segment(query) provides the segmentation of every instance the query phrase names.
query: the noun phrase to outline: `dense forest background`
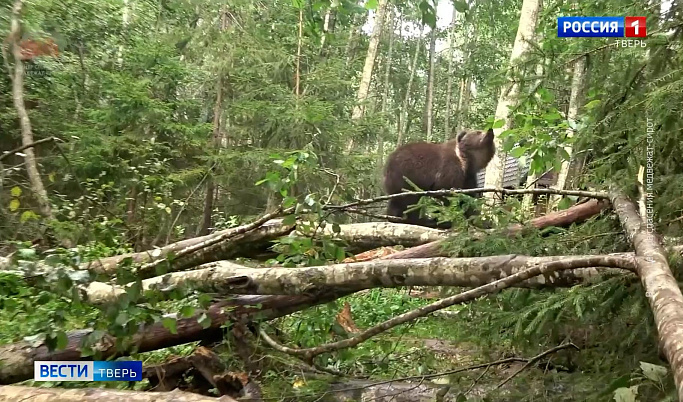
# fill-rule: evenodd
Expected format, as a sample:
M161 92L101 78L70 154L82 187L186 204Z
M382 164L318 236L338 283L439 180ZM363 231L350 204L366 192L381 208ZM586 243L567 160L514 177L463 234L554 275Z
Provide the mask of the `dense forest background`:
M5 40L0 80L0 151L6 152L35 141L48 140L0 159L0 254L13 266L43 262L76 266L84 261L152 249L248 223L280 206L335 204L382 195L382 169L386 156L400 144L421 140L437 142L450 139L458 129L495 127L500 148L519 161L513 187L534 187L542 176L552 178L548 186L599 191L616 184L637 200L639 187L654 195L647 214L662 241L676 243L683 233L683 50L680 45L683 19L680 1L535 1L536 14L530 26L520 0L376 0L210 1L188 0L37 0L24 3L18 19L12 10L20 2L0 1L0 29ZM460 364L520 355L533 356L570 339L582 353L563 351L543 367L525 371L488 398L492 400L676 400L672 377L657 354L655 327L639 282L619 276L566 289L514 289L458 307L454 315L423 318L351 349L325 355L314 363L356 378L387 379L432 374ZM84 327L131 337L140 323L161 322L161 314L199 305L217 295L207 291L133 311L134 306L100 309L80 303L72 291L74 276L63 278L57 288L34 286L10 273L0 275L0 343L7 344L27 337L65 347L67 330ZM535 256L622 252L630 250L616 217L602 215L570 229L531 230L523 240L496 235L474 245L466 228L448 244L459 257L518 253ZM428 302L403 289L374 289L278 319L277 324L290 343L309 347L339 336L335 316L348 301L357 327L364 328ZM558 15L648 16L645 46L627 47L613 38L557 38ZM318 400L323 388L321 379L301 381L299 369L284 357L271 357L259 378L265 397L276 400ZM341 245L289 239L267 264L304 267L340 261L350 255ZM498 224L528 221L539 213L568 208L577 198L559 200L510 198L496 211ZM515 370L493 369L487 373L471 371L445 376L465 400L481 400L471 389L497 384ZM338 224L378 220L357 214L328 213L313 209L312 223L324 220ZM146 362L160 362L170 355L187 355L195 348L193 344L136 355ZM525 26L531 29L523 54L514 56L518 31ZM244 362L231 355L228 336L221 354L235 370ZM17 99L17 62L23 65L21 99ZM30 122L30 140L19 116L23 106ZM682 264L674 255L669 265L680 280ZM456 345L441 350L433 344L446 340ZM510 109L499 107L509 100L510 87L514 94ZM21 25L20 37L13 36L13 22ZM383 215L384 203L369 210ZM530 211L527 202L544 204Z

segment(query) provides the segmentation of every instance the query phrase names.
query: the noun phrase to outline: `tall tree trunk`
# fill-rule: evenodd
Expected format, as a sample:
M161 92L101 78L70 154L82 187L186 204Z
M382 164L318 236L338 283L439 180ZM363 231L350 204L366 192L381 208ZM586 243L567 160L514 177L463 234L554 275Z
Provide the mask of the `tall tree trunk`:
M357 103L352 112L352 120L360 119L364 114L365 108L365 103L368 97L376 57L379 45L384 19L386 12L388 0L379 0L376 12L375 19L363 70L359 87L356 98ZM350 138L347 147L347 152L351 151L353 147L353 139Z
M451 136L451 129L450 124L452 96L453 76L453 69L454 65L453 60L454 54L455 28L457 21L457 11L455 7L453 7L451 27L449 26L447 55L448 63L447 84L445 106L444 129L444 140L448 140Z
M356 38L359 34L363 23L362 18L359 14L353 18L352 25L347 42L346 51L345 49L346 59L345 66L348 70L352 63L355 56L356 48Z
M425 111L424 115L426 136L428 142L432 141L433 119L433 102L435 65L435 55L436 33L436 27L434 27L431 32L430 38L429 57L428 83L426 92ZM435 0L435 8L437 2Z
M130 15L130 9L129 0L123 0L122 21L122 25L124 33L125 32L129 23ZM120 67L123 63L123 57L124 45L120 44L117 51L117 65Z
M465 122L468 115L471 92L471 82L469 77L461 79L460 85L460 89L457 107L456 112L457 122L456 126L457 130L463 130L465 127Z
M394 31L395 27L394 23L392 10L389 9L385 25L388 42L388 50L385 62L385 66L383 88L383 92L381 102L381 112L385 120L387 117L389 90L391 65L393 60L393 49ZM384 127L378 139L377 165L378 175L381 176L383 160L384 160L384 141L389 132L388 128L388 124L385 123Z
M423 24L419 37L417 41L412 63L405 95L400 113L400 124L398 132L397 146L401 145L407 127L408 109L412 86L417 66L419 52L422 45L422 38L424 30L424 26Z
M532 211L533 201L535 196L532 194L524 194L522 202L522 210L527 212L533 212L534 217L540 210L536 208ZM537 89L540 87L543 81L544 67L543 60L536 65L536 74L538 78L535 83L531 92L531 95L535 94ZM536 188L536 182L540 179L540 175L538 172L528 173L525 188ZM541 199L537 195L536 200Z
M584 94L587 81L586 77L587 69L587 55L576 60L574 66L571 90L570 98L567 115L567 119L575 123L578 118L579 110L584 102ZM563 161L556 185L552 187L561 190L565 187L572 165L576 163L572 155L573 147L569 145L564 148L571 159ZM567 138L573 138L574 131L571 127L567 129ZM552 196L553 206L562 198L559 196Z
M298 30L297 53L296 60L295 83L295 94L298 98L300 95L300 69L301 53L303 33L303 5L299 12Z
M22 145L27 146L34 143L32 128L24 100L24 84L25 68L22 59L22 54L20 45L21 35L21 16L23 5L22 0L16 0L13 6L12 11L10 33L7 40L11 45L14 62L13 71L9 70L9 74L12 84L12 94L14 106L20 121L20 125L22 137ZM54 219L49 199L40 175L33 147L29 147L22 151L24 155L24 159L31 188L36 197L41 214L46 218L50 220ZM7 54L2 55L7 61Z
M321 37L321 54L323 54L328 34L334 32L334 30L336 19L336 12L332 4L328 9L324 17L323 27L323 31Z
M509 113L510 108L516 104L519 98L520 86L519 81L513 79L515 70L519 70L516 65L529 50L532 45L528 42L533 39L541 6L541 0L523 0L518 28L510 59L510 78L508 83L502 88L497 105L495 116L496 121L502 118L505 122L503 127L496 129L495 144L497 149L496 154L487 167L485 183L486 187L502 187L506 155L502 150L502 143L499 134L512 126L512 122ZM486 197L493 200L496 193L486 193Z
M223 100L224 73L222 66L219 70L216 85L216 100L214 105L213 118L213 131L210 143L212 149L216 152L220 152L222 140L221 127L221 120ZM208 174L206 181L206 190L204 203L202 224L197 235L207 235L212 225L212 215L215 197L215 185L213 176L215 169L215 163L213 163ZM227 12L224 8L221 13L221 31L225 31L227 27Z

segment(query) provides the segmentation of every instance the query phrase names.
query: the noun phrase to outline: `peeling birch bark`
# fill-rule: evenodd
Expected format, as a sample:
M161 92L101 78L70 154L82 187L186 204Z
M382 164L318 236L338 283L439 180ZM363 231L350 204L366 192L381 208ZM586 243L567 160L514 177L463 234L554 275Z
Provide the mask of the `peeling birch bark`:
M653 313L659 336L659 345L661 354L665 357L671 366L679 397L683 399L683 295L668 265L666 253L656 238L654 232L650 232L645 219L641 219L633 202L622 193L616 190L612 192L613 207L622 224L624 231L631 241L635 249L637 274L640 278L646 293L645 293Z
M549 287L569 286L601 278L605 274L622 274L624 269L634 271L634 265L629 255L594 256L567 256L533 257L513 255L502 255L489 257L380 260L312 267L290 268L248 268L225 260L204 265L201 269L164 275L142 281L142 291L155 290L165 295L180 289L193 289L203 292L216 292L220 294L320 295L335 291L347 293L378 287L425 286L448 286L477 287L512 275L536 265L564 261L578 267L577 271L551 272L515 284L524 287ZM97 282L92 282L84 291L88 301L95 304L106 304L115 302L118 298L126 294L126 287ZM603 256L608 268L620 268L608 270L582 265L582 261L593 261Z

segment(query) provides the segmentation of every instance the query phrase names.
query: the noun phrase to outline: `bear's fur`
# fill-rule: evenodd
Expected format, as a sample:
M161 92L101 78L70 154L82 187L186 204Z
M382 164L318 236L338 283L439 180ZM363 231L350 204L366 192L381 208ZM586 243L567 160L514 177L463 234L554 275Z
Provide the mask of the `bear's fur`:
M413 187L403 178L405 177L422 190L427 191L446 189L468 189L477 187L477 173L486 167L494 155L495 151L493 129L487 131L471 130L461 131L455 138L440 144L421 142L405 144L390 154L386 162L384 180L384 188L387 194L397 194L405 190L413 191ZM420 196L404 196L390 199L386 215L402 217L410 205L416 204L419 200ZM419 209L406 213L407 223L431 227L437 227L435 220L420 217ZM473 215L474 211L466 211L466 216ZM437 226L447 228L450 224ZM474 197L481 196L477 193Z

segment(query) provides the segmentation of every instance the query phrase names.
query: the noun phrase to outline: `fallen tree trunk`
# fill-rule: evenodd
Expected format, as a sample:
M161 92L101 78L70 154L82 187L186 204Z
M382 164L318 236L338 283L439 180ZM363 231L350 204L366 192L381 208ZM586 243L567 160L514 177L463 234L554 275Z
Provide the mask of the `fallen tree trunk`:
M659 336L660 353L665 356L671 367L678 392L679 398L683 398L683 295L668 265L666 253L655 237L654 232L650 232L646 223L638 214L636 205L622 193L615 190L611 195L614 209L622 224L624 231L634 245L636 256L636 269L640 278L653 313Z
M142 326L122 350L117 349L117 338L105 334L96 340L94 347L100 354L97 358L108 359L127 355L133 352L145 352L169 347L199 340L222 338L224 324L235 321L235 317L247 320L255 315L264 320L271 320L312 306L329 302L345 295L341 293L331 293L315 299L305 296L237 296L230 300L214 303L205 312L210 320L210 325L205 329L198 320L203 312L199 312L192 318L178 319L175 334L159 322L149 325ZM93 331L88 329L67 332L68 344L63 350L51 350L44 344L34 346L27 342L22 341L0 347L0 384L10 384L33 378L33 361L92 360L93 357L81 357L81 345Z
M334 233L330 224L324 228L323 233L332 237L343 241L349 245L348 250L352 252L365 251L380 247L400 244L406 247L412 247L439 240L450 236L447 231L414 225L388 222L369 222L363 223L340 225L340 233Z
M585 203L576 205L562 211L557 211L531 220L530 226L540 229L553 226L558 227L562 227L581 222L599 213L609 205L608 201L600 200L592 200ZM443 249L443 240L438 240L383 257L381 259L393 259L422 258L442 256L447 256L447 254ZM515 224L506 229L507 234L512 236L523 230L524 225L519 224ZM475 239L483 239L486 235L478 234Z
M136 264L146 263L146 265L173 255L179 255L189 248L198 246L203 243L209 243L220 240L201 249L191 252L185 256L174 259L170 264L169 270L178 271L209 262L225 259L229 259L239 255L247 255L251 252L265 249L274 240L289 233L294 229L294 225L283 225L281 219L274 219L266 222L259 227L245 231L246 225L205 236L184 240L159 249L110 257L81 264L80 268L108 276L113 276L116 272L118 264L129 258ZM143 267L136 271L140 277L154 276L155 266Z
M226 261L210 263L197 270L173 273L142 281L142 291L155 290L164 295L175 293L179 289L222 294L321 295L334 291L349 293L377 287L425 286L448 286L477 287L513 274L539 264L562 260L572 261L579 265L581 261L592 259L596 256L563 256L533 257L513 255L500 255L488 257L382 260L298 268L250 268ZM532 278L519 284L520 287L551 287L570 286L595 279L607 274L621 274L626 270L634 271L633 255L619 254L608 260L611 264L607 269L588 266L571 271L555 272ZM104 304L116 302L119 297L125 295L127 287L92 281L85 290L84 298L93 304Z
M219 398L210 397L176 390L169 392L152 392L126 391L102 388L85 388L73 389L18 386L0 386L0 402L32 401L57 402L120 402L124 401L131 402L236 402L236 400L228 396L223 396Z

